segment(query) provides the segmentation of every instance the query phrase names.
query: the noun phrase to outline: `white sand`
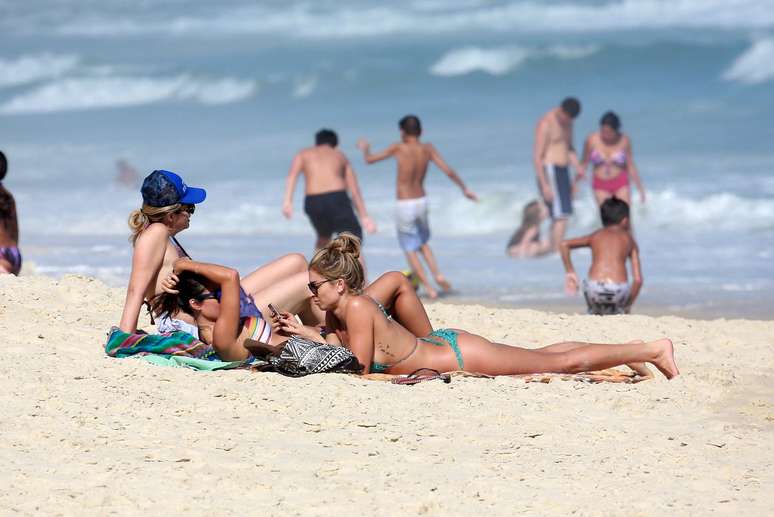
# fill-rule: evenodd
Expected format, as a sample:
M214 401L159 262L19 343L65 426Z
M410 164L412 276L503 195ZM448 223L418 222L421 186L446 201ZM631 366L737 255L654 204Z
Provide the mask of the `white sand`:
M514 378L485 379L455 378L449 386L436 381L408 388L336 374L297 379L240 371L206 373L155 366L131 359L119 360L106 357L102 348L108 328L119 320L124 293L87 278L4 277L0 277L0 328L3 338L2 408L0 412L0 513L5 514L244 514L472 514L477 511L505 515L523 512L539 515L649 515L670 511L678 515L718 513L773 514L774 508L774 322L763 321L694 321L672 317L596 317L437 304L428 307L435 327L458 326L497 340L531 347L567 339L609 342L670 336L674 341L682 376L668 383L662 378L633 385L560 382L529 384Z

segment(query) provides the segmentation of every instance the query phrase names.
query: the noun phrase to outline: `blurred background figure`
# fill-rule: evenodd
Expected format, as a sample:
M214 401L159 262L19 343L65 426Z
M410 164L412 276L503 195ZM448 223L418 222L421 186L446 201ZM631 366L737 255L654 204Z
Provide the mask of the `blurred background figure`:
M7 159L4 153L0 150L0 274L11 274L18 275L21 269L22 259L18 246L19 235L18 226L18 222L15 199L11 193L4 187L2 183L7 173L8 165Z
M641 203L645 203L646 195L639 173L634 161L631 141L628 135L621 132L621 121L616 113L609 111L601 117L599 130L590 134L585 141L581 166L584 173L590 162L593 167L592 187L598 207L607 199L614 197L622 200L631 206L630 177L638 188Z
M139 175L136 169L129 164L125 159L120 159L116 161L117 174L115 180L116 184L129 189L136 189L139 185Z
M540 235L540 230L541 224L548 215L548 211L544 203L537 200L533 200L524 206L522 216L521 224L513 234L510 239L506 247L506 253L510 256L516 258L525 258L541 256L551 251L550 241L546 239L541 240Z

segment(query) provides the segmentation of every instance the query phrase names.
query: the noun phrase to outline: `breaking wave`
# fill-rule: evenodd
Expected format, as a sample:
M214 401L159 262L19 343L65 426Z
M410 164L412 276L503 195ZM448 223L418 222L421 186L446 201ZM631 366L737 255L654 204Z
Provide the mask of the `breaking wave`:
M195 78L189 75L180 75L175 77L163 78L135 77L77 77L54 80L16 96L0 105L0 113L9 114L46 113L66 111L127 107L149 104L164 101L193 101L205 105L217 105L235 102L248 98L257 91L257 82L232 78L212 79Z
M563 45L550 47L543 49L531 49L515 46L499 47L495 48L465 47L452 50L444 54L430 69L431 74L439 76L458 76L480 71L497 76L506 74L516 69L530 59L551 58L560 59L579 59L592 55L598 51L598 47L593 45L581 46L567 46Z

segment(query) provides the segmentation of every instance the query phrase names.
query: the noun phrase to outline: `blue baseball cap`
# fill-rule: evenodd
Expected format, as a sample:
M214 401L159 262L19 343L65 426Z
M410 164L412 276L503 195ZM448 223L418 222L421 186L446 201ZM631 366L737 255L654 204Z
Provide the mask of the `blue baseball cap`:
M155 207L163 207L173 205L178 203L183 204L197 204L203 202L206 197L206 192L203 188L190 187L185 184L180 176L170 171L162 170L155 170L146 177L141 188L141 193L145 204Z

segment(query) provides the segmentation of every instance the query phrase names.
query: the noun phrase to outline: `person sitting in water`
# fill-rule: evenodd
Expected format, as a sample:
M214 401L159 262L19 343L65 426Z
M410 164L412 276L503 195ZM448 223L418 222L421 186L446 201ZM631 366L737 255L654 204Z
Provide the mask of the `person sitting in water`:
M602 203L600 210L603 228L589 235L563 241L560 246L560 251L566 272L565 286L568 293L573 294L577 292L579 283L570 258L570 251L575 248L590 247L592 252L592 261L588 276L583 283L583 291L587 304L589 314L604 315L629 313L639 293L643 283L638 246L630 231L629 218L629 205L624 201L613 196ZM631 260L632 278L631 287L629 286L626 265L627 260Z
M157 170L146 177L142 185L143 207L130 213L129 222L132 234L130 239L133 245L132 267L120 327L123 332L135 333L141 307L162 292L174 289L177 280L173 271L173 263L180 258L190 258L176 238L177 234L189 227L191 218L197 205L206 199L206 190L187 186L179 175L169 171ZM240 280L243 303L252 303L252 296L261 314L267 314L267 304L271 301L300 316L306 324L315 325L320 323L325 315L313 305L307 289L306 259L301 254L288 254L265 265ZM197 337L198 331L190 315L182 310L176 314L158 313L157 328L160 333L182 330ZM262 337L271 341L269 321L261 325L267 334Z
M551 251L550 240L541 240L540 235L540 227L541 223L548 215L545 205L539 201L534 200L524 206L521 225L511 237L506 248L506 253L510 256L516 258L526 258L540 256L545 254Z
M18 246L19 238L18 221L15 200L13 196L2 184L7 172L7 160L5 155L0 151L0 274L8 274L19 275L22 264L22 258Z
M359 262L360 242L355 236L346 233L339 236L315 254L309 265L309 287L314 296L314 303L326 312L327 341L332 344L347 346L364 367L363 373L407 374L424 367L443 372L461 370L492 375L505 375L556 372L561 373L574 373L608 368L630 363L643 368L642 362L651 362L669 379L678 375L679 371L674 361L672 343L669 339L615 345L574 342L559 343L535 350L531 350L492 342L480 336L457 329L439 329L420 339L396 321L375 301L363 292L363 270ZM293 333L292 323L284 319L280 326L285 332Z

